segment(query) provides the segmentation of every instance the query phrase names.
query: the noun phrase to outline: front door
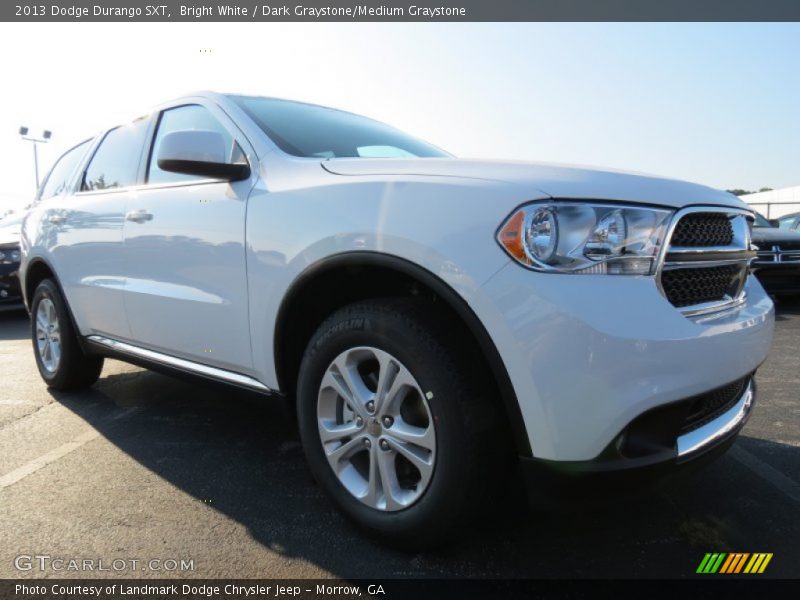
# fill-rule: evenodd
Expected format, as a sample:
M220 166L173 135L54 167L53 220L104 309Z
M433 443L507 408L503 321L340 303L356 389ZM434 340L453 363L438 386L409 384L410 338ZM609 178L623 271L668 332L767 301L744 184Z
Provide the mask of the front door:
M187 130L217 131L225 137L231 162L246 160L244 148L249 148L241 134L217 107L192 104L161 111L152 141L145 182L128 201L124 231L126 267L125 305L133 339L137 344L169 355L239 372L252 370L250 341L245 250L245 219L247 198L257 175L253 173L248 180L233 182L206 179L160 170L156 158L161 140L170 133Z

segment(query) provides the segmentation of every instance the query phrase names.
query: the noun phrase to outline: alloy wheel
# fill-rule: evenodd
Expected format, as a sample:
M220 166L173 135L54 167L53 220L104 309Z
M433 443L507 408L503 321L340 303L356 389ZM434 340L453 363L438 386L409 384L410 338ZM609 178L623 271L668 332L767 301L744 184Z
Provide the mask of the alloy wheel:
M411 372L395 356L374 347L357 347L345 351L335 358L324 373L318 394L317 409L318 430L325 455L336 476L351 495L372 508L388 512L401 510L412 505L422 496L429 484L434 471L436 455L436 432L428 400Z
M54 302L49 298L43 298L38 305L36 313L36 336L38 353L42 364L46 371L51 374L57 372L61 357L61 340L59 323Z

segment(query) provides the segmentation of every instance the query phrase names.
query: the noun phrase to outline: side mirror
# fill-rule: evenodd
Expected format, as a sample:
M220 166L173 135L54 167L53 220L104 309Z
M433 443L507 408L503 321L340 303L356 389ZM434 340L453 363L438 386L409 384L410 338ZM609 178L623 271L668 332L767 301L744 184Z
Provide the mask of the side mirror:
M250 174L250 167L245 163L237 163L233 164L227 161L225 140L219 132L199 130L175 131L165 135L161 141L157 157L157 165L162 170L172 172L230 181L236 181L246 179Z
M779 228L780 226L780 221L777 219L769 219L769 222L772 227Z

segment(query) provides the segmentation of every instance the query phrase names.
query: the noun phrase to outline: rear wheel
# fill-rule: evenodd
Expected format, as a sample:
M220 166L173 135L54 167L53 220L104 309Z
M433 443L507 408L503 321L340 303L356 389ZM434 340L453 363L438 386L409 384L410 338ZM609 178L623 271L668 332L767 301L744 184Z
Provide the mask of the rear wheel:
M496 436L499 421L492 404L467 357L437 310L428 303L402 299L357 303L339 310L322 324L312 339L301 364L298 386L298 421L304 449L314 475L340 510L365 530L396 546L425 546L447 539L473 517L493 480L493 465L501 447Z
M91 386L98 379L103 366L103 357L88 356L83 353L65 303L57 286L51 279L45 279L36 287L31 304L31 329L34 352L39 373L49 387L59 390L72 390Z

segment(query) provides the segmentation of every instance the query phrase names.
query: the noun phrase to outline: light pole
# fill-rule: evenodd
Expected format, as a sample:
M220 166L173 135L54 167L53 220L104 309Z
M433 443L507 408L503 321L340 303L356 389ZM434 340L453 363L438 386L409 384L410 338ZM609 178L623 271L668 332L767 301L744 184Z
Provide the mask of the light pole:
M52 132L48 130L44 130L42 133L42 137L35 137L29 134L29 127L21 126L19 132L23 140L32 142L33 143L36 189L38 192L39 184L38 151L37 148L37 143L47 143L52 136Z

